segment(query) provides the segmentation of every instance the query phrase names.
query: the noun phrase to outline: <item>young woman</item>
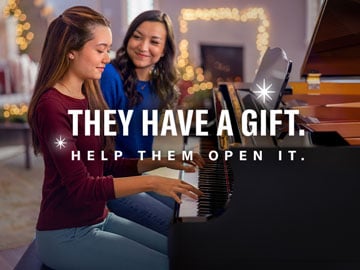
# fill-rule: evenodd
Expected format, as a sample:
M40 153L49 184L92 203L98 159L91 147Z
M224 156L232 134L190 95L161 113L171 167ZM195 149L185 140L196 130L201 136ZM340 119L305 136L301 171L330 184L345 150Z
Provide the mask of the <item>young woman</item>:
M105 205L108 200L145 191L152 191L171 197L180 202L178 194L182 193L194 198L202 194L196 188L179 180L152 176L139 176L143 172L162 166L193 171L194 166L183 166L180 160L175 161L143 159L115 159L112 149L111 138L103 135L103 128L98 136L95 131L98 122L104 123L104 117L100 117L100 121L89 121L96 118L98 109L102 112L107 109L97 82L109 60L108 52L112 43L112 36L108 21L102 15L87 7L77 6L68 9L51 23L48 29L42 52L38 77L29 109L28 119L32 130L34 151L43 155L45 168L41 207L37 224L36 239L39 255L42 261L51 268L62 269L168 269L167 239L156 232L125 219L108 213ZM202 160L200 156L196 156L195 164L201 164ZM70 110L78 110L76 119Z
M122 46L117 50L115 59L112 60L110 64L106 66L100 81L104 97L107 103L111 109L133 110L133 116L130 123L129 132L133 136L123 136L122 132L119 132L116 141L116 148L122 151L125 157L139 157L139 150L147 152L143 155L150 158L153 141L152 130L148 131L149 136L143 136L142 125L143 121L142 114L143 110L160 110L167 108L172 108L176 101L178 96L178 92L175 85L177 81L177 74L175 66L175 55L176 49L172 23L168 15L158 10L150 10L142 13L135 18L130 25L124 38Z
M153 142L152 129L148 129L148 136L143 136L142 126L143 122L143 111L148 110L148 115L152 116L152 110L159 110L170 108L176 103L178 92L175 85L177 81L177 74L175 66L175 55L176 49L172 23L168 15L158 10L149 10L138 15L129 26L122 45L116 52L116 57L105 68L100 81L104 97L111 109L128 111L133 109L133 114L129 127L129 136L124 136L119 131L116 141L116 149L121 150L125 157L139 157L139 151L145 151L144 157L151 156ZM108 208L116 214L134 221L166 235L168 231L170 222L173 215L174 200L149 192L126 197L108 202ZM122 127L118 119L120 131Z

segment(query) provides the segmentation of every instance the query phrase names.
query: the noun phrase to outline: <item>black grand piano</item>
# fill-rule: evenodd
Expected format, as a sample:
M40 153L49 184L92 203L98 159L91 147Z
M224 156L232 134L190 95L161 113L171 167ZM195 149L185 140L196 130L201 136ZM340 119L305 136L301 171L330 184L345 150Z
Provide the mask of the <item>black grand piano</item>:
M186 200L177 208L169 237L169 247L170 269L198 269L296 269L360 269L360 220L358 216L360 209L360 185L358 169L360 148L342 144L341 136L332 138L341 141L334 147L312 146L312 132L308 131L300 139L295 136L287 144L281 129L276 136L244 137L239 127L232 135L224 134L200 138L187 138L192 148L197 147L208 162L205 168L185 179L202 189L205 194L199 201ZM266 72L259 75L260 79L268 75L277 77L278 81L273 81L278 90L276 98L262 104L256 101L257 97L251 93L235 88L230 84L221 84L214 92L214 101L215 115L222 109L229 109L232 125L240 125L242 111L249 109L269 111L283 106L281 100L291 68L291 62L279 48L269 51L268 59L272 59L274 52L280 64L275 66L274 61L266 62L266 53L261 64ZM360 14L360 2L356 0L329 0L324 2L322 15L335 12L338 6L350 5L352 11L358 9L352 14ZM208 159L208 153L213 150L219 153L219 157L215 160ZM356 53L359 53L359 31L355 37L357 46ZM233 157L226 159L226 151L232 151Z

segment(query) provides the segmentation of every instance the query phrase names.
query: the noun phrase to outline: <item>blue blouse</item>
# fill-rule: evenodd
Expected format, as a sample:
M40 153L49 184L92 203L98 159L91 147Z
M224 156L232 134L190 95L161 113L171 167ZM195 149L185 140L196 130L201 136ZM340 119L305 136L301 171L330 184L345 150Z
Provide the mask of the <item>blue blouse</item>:
M150 85L150 81L139 81L136 86L137 91L141 93L143 97L143 99L141 103L130 109L134 111L129 126L129 136L124 136L119 116L117 116L118 125L119 129L116 140L116 149L123 151L123 157L132 158L136 158L140 157L138 151L146 150L144 157L151 157L152 146L154 138L152 134L152 130L151 125L148 131L149 136L144 136L142 127L143 121L143 110L148 110L148 120L152 120L152 110L157 110L160 105L160 100ZM124 110L126 116L129 109L127 108L128 100L125 94L122 79L114 66L111 63L106 65L105 69L100 80L100 83L103 95L110 109L119 110Z

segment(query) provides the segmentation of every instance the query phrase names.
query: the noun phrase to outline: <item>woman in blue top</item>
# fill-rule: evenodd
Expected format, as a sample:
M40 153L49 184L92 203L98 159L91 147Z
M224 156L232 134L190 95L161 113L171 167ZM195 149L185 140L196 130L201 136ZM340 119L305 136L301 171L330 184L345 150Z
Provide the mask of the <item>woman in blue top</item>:
M106 66L100 81L103 94L110 108L123 111L134 110L129 126L129 136L123 136L121 123L118 118L119 130L116 140L116 149L122 151L124 157L132 158L139 157L138 151L146 151L143 157L151 157L151 153L153 142L152 129L148 131L149 136L143 136L142 125L143 121L142 114L144 110L148 110L151 121L151 110L160 110L173 107L179 95L176 89L177 73L175 66L175 56L176 48L172 23L168 15L158 10L150 10L142 13L135 18L130 25L124 39L123 44L116 53L116 57ZM173 214L174 200L151 193L142 193L114 200L108 202L108 208L116 214L134 221L166 235Z

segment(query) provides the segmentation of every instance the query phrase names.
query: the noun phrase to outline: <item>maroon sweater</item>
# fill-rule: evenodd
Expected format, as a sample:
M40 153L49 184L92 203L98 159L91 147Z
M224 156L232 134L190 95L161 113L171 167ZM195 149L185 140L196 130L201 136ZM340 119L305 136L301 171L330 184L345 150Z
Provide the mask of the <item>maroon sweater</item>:
M106 161L101 160L101 136L85 136L85 129L84 114L79 116L78 127L79 136L72 136L72 115L68 114L69 109L87 110L88 106L87 99L75 99L64 95L53 88L42 95L36 108L35 120L38 127L36 131L39 137L40 145L44 160L45 170L41 206L37 226L37 230L50 230L91 225L102 221L108 213L105 205L107 200L115 198L113 182L113 177L137 175L137 159L120 159L116 161L111 157ZM80 159L75 158L72 160L71 152L78 153L80 150ZM94 160L88 160L88 151L94 151ZM104 176L104 173L112 172L112 176ZM64 145L59 145L56 141L64 141Z

